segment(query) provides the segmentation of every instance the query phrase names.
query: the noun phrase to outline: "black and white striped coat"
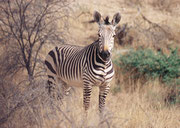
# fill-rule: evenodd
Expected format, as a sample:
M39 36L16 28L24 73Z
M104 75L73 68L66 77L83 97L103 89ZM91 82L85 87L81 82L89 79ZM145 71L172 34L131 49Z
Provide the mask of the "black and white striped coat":
M71 45L62 45L51 50L48 54L46 58L45 63L47 70L48 80L49 92L51 93L52 89L55 89L57 85L57 82L61 82L65 88L65 92L67 89L69 92L69 85L83 87L83 101L85 110L88 110L90 102L90 98L91 92L93 86L99 86L99 109L101 113L105 105L105 100L110 88L110 84L109 84L113 77L114 71L111 58L111 54L112 46L114 42L115 29L115 25L120 21L120 13L115 14L111 24L109 20L108 16L101 25L100 22L101 16L98 12L95 12L94 17L96 22L100 24L99 39L93 43L87 46L83 47Z

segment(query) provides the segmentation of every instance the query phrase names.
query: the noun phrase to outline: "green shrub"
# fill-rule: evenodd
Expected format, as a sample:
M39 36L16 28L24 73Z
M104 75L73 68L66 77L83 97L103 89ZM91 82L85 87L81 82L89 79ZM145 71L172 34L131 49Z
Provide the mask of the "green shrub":
M150 80L158 79L163 83L170 86L171 93L167 95L166 102L167 100L170 104L179 103L180 103L180 56L178 53L178 49L176 48L177 49L172 49L169 55L165 54L161 52L154 52L153 50L149 49L140 49L136 51L132 51L125 55L123 55L114 60L114 64L118 66L123 72L121 75L129 74L127 75L130 76L130 77L132 81L141 80L149 81ZM116 87L118 88L114 88L114 92L118 92L120 87Z
M180 75L180 57L178 54L178 50L177 48L172 50L171 51L170 55L163 54L162 52L155 52L150 49L141 49L136 51L132 51L126 55L120 56L118 59L114 60L114 63L119 66L120 66L121 69L126 72L133 72L132 74L134 79L138 78L145 77L146 80L159 78L163 83L171 83L176 81L176 79L178 79Z

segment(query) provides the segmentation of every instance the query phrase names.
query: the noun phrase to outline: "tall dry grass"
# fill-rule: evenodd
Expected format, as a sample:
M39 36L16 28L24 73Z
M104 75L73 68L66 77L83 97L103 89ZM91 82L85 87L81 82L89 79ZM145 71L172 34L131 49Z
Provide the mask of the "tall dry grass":
M63 99L63 104L57 101L52 101L48 99L46 94L41 95L32 103L25 102L25 105L21 109L17 110L14 114L3 127L5 128L12 127L16 127L20 128L24 127L45 128L81 128L107 128L112 127L117 128L121 127L126 128L178 128L180 124L180 109L178 105L167 106L165 103L164 98L168 92L167 88L163 87L158 81L154 81L141 88L137 88L133 92L122 89L121 93L113 94L112 92L108 95L106 107L105 112L105 116L102 118L99 117L98 110L98 88L93 88L93 93L91 99L91 103L87 118L85 118L82 102L82 90L77 88L71 95ZM137 86L141 86L139 83Z

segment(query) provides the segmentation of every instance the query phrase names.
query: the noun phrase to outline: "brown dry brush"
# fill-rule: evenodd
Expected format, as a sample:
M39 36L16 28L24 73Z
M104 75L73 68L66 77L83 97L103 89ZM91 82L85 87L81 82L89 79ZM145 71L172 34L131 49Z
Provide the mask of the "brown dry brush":
M168 25L160 24L153 22L149 19L141 12L140 8L138 8L137 11L138 15L137 18L134 19L136 20L130 21L134 24L130 26L128 23L126 23L121 26L117 27L116 41L118 45L125 46L130 45L136 48L142 47L143 48L150 47L158 51L162 50L163 52L163 49L168 50L172 47L168 46L169 42L174 42L174 44L178 44L180 41L176 36L173 31Z
M22 90L22 88L18 85L16 85L11 82L4 82L4 81L0 83L6 85L6 87L2 86L0 86L0 93L1 91L0 100L0 113L1 111L0 120L0 127L6 128L10 128L14 127L15 128L34 127L38 127L42 128L47 127L46 124L48 124L51 120L55 120L56 123L52 125L54 126L58 126L65 122L69 125L71 126L75 126L75 124L73 121L65 111L61 109L61 101L54 100L49 97L45 87L47 83L45 79L43 78L38 79L40 80L33 81L30 85L29 82L25 82L21 83L26 87Z
M86 128L91 127L111 127L113 118L115 118L112 114L107 112L98 124L91 124L90 126L88 125L89 124L76 122L76 116L72 116L73 112L76 109L72 109L72 111L67 111L67 110L63 108L62 109L59 101L56 101L50 98L49 97L47 91L45 91L45 87L46 83L43 79L33 83L33 86L29 86L28 83L24 85L28 86L22 91L21 90L17 85L9 85L13 83L7 83L5 84L10 86L8 87L10 88L5 88L4 92L5 94L0 95L0 108L1 106L0 113L1 111L0 120L0 127L7 128L12 128L37 127L41 128L48 127L71 127L75 128L82 127ZM67 106L68 108L68 106L71 108L72 103ZM69 98L73 98L70 100L78 100L71 97ZM77 115L79 116L83 116L83 112L82 115ZM76 97L74 98L78 98L80 97ZM82 120L83 122L83 117Z
M17 85L8 85L13 83L6 82L6 85L10 86L7 89L7 87L3 90L4 93L0 97L1 102L0 103L2 113L0 117L0 126L5 127L25 127L26 125L31 126L34 124L39 125L40 119L38 119L39 105L37 102L38 99L42 99L43 95L45 95L44 87L45 83L43 81L39 82L41 81L32 84L35 86L27 86L24 91L21 91L18 87ZM45 101L45 99L43 99L44 103ZM1 91L2 93L2 90L0 90Z
M43 46L47 43L55 44L60 43L64 43L65 30L67 30L67 19L68 21L70 7L69 6L70 2L66 0L44 0L40 1L34 0L30 0L26 1L22 0L0 0L0 51L0 114L0 127L13 127L16 122L17 115L19 115L18 119L23 121L27 120L27 123L21 122L24 128L27 124L30 126L35 122L40 126L39 122L37 121L39 118L36 110L39 110L37 106L37 101L40 97L42 101L47 101L40 95L44 95L46 86L44 78L42 77L44 74L44 69L42 57L40 55L41 50ZM17 74L19 78L26 76L24 81L19 81L18 85L16 80ZM24 71L24 68L26 72L18 73L20 70ZM57 23L62 23L60 27L58 27Z

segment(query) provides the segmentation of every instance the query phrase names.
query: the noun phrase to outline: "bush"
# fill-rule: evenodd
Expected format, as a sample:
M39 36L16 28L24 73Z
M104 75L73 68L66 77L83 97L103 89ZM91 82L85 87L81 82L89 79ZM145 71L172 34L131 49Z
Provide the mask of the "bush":
M150 80L159 78L161 82L169 84L176 81L179 78L180 74L180 57L178 54L178 49L176 48L177 49L172 49L170 55L163 54L162 52L155 52L150 49L141 49L136 51L132 51L126 55L121 56L116 60L113 62L117 65L120 66L121 69L126 72L132 72L132 76L135 80L136 79L143 77L147 80Z
M125 81L130 82L131 88L135 89L139 86L133 85L133 84L137 82L142 82L142 85L147 85L143 83L146 82L151 82L150 80L160 79L158 80L163 83L161 84L169 85L169 94L168 92L166 99L165 97L165 102L169 104L180 103L180 56L178 53L178 49L176 48L177 49L172 49L169 55L165 54L161 52L155 52L150 49L140 49L136 51L132 51L125 55L118 57L118 59L114 60L114 63L117 67L119 69L122 71L121 75L130 77L130 81L125 78ZM114 88L114 92L118 92L120 87L116 87L118 88ZM119 80L120 84L122 81L120 82Z

